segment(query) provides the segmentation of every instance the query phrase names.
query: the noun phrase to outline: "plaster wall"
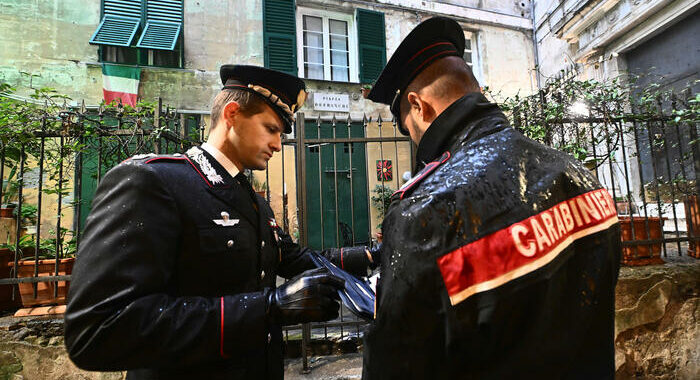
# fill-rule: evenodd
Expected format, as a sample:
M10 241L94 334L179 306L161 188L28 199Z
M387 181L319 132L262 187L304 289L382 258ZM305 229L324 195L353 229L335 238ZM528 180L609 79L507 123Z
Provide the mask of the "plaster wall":
M88 105L97 105L102 99L102 83L101 66L98 62L98 47L87 43L100 22L100 1L85 2L76 0L0 0L0 42L4 48L0 51L0 80L16 85L29 85L30 78L20 73L25 72L40 75L31 79L31 85L52 87L76 101L84 99ZM165 104L175 108L201 110L208 110L210 100L219 87L218 69L220 65L234 62L263 65L262 28L262 0L235 0L221 1L201 0L197 1L185 1L184 43L185 47L185 69L142 67L140 95L144 99L150 100L160 96Z
M565 1L543 0L534 3L534 20L541 75L545 80L574 63L578 63L579 79L605 79L614 77L625 72L626 64L621 55L638 46L694 12L700 7L700 0L569 0Z
M90 61L97 61L97 49L87 43L99 22L100 8L100 1L85 2L74 0L35 0L31 1L15 0L0 0L0 80L14 85L29 84L29 78L21 75L21 71L41 75L30 80L34 87L42 86L53 87L65 94L77 99L99 99L102 95L101 71L84 63Z

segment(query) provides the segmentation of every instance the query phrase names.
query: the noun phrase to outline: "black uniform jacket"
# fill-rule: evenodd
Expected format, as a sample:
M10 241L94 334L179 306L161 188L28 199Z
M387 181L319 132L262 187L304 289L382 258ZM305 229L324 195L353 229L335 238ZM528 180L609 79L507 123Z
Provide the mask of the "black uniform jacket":
M598 379L614 377L614 290L619 269L620 239L614 203L592 174L570 156L530 140L509 126L499 108L475 92L456 101L431 124L417 150L419 173L396 193L383 223L384 247L381 257L381 277L378 284L375 318L365 337L363 379L466 379L569 378Z
M266 321L264 288L275 288L276 276L290 277L314 266L306 251L299 248L276 224L272 210L262 197L257 196L255 209L251 194L212 157L198 146L183 155L163 156L146 155L131 158L109 171L99 184L80 245L71 283L65 321L66 345L71 358L79 367L91 370L129 370L127 379L262 379L283 377L281 328Z

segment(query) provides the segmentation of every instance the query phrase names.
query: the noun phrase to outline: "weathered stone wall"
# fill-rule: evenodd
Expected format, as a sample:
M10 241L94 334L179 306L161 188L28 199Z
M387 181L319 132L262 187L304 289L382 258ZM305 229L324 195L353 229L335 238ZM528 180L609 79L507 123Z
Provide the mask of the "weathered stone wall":
M118 372L89 372L78 369L69 359L64 346L63 333L63 319L46 319L42 318L24 319L16 319L12 317L6 317L0 320L0 380L23 380L40 379L53 380L57 379L66 380L93 380L115 380L124 379L125 374Z
M700 323L700 260L687 259L694 261L646 267L622 267L616 292L615 361L618 379L636 378L653 379L700 379ZM110 373L88 372L77 369L69 360L63 344L63 324L61 319L19 319L12 317L0 318L0 380L7 379L122 379L123 373ZM346 340L337 342L321 341L311 345L314 354L321 355L354 352L353 347L345 347L349 343L360 343L359 340ZM288 346L288 353L293 357L299 356L298 342L292 341Z
M636 377L652 379L700 379L700 278L700 260L693 263L633 268L622 268L616 291L616 322L615 327L616 363L617 377L622 379Z

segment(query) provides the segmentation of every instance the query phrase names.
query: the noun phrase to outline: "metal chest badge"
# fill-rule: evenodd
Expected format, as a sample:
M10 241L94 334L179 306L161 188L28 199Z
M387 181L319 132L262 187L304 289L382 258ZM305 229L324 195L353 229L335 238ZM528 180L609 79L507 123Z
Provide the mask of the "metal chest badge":
M218 225L223 226L234 226L239 223L240 219L230 219L229 213L222 210L221 215L221 219L213 219L213 222Z

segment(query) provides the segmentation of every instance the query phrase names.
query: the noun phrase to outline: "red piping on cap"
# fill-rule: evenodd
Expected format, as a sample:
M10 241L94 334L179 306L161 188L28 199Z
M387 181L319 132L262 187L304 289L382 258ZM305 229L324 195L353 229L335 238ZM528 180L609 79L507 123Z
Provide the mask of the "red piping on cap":
M434 59L441 55L447 54L450 53L455 53L458 51L454 50L445 50L447 51L442 51L438 53L437 53L426 60L413 71L409 77L413 77L422 67L429 63L432 63Z
M446 45L444 44L455 45L450 42L437 42L422 49L413 55L407 62L408 63L409 63L413 60L421 53L426 50L439 45Z

